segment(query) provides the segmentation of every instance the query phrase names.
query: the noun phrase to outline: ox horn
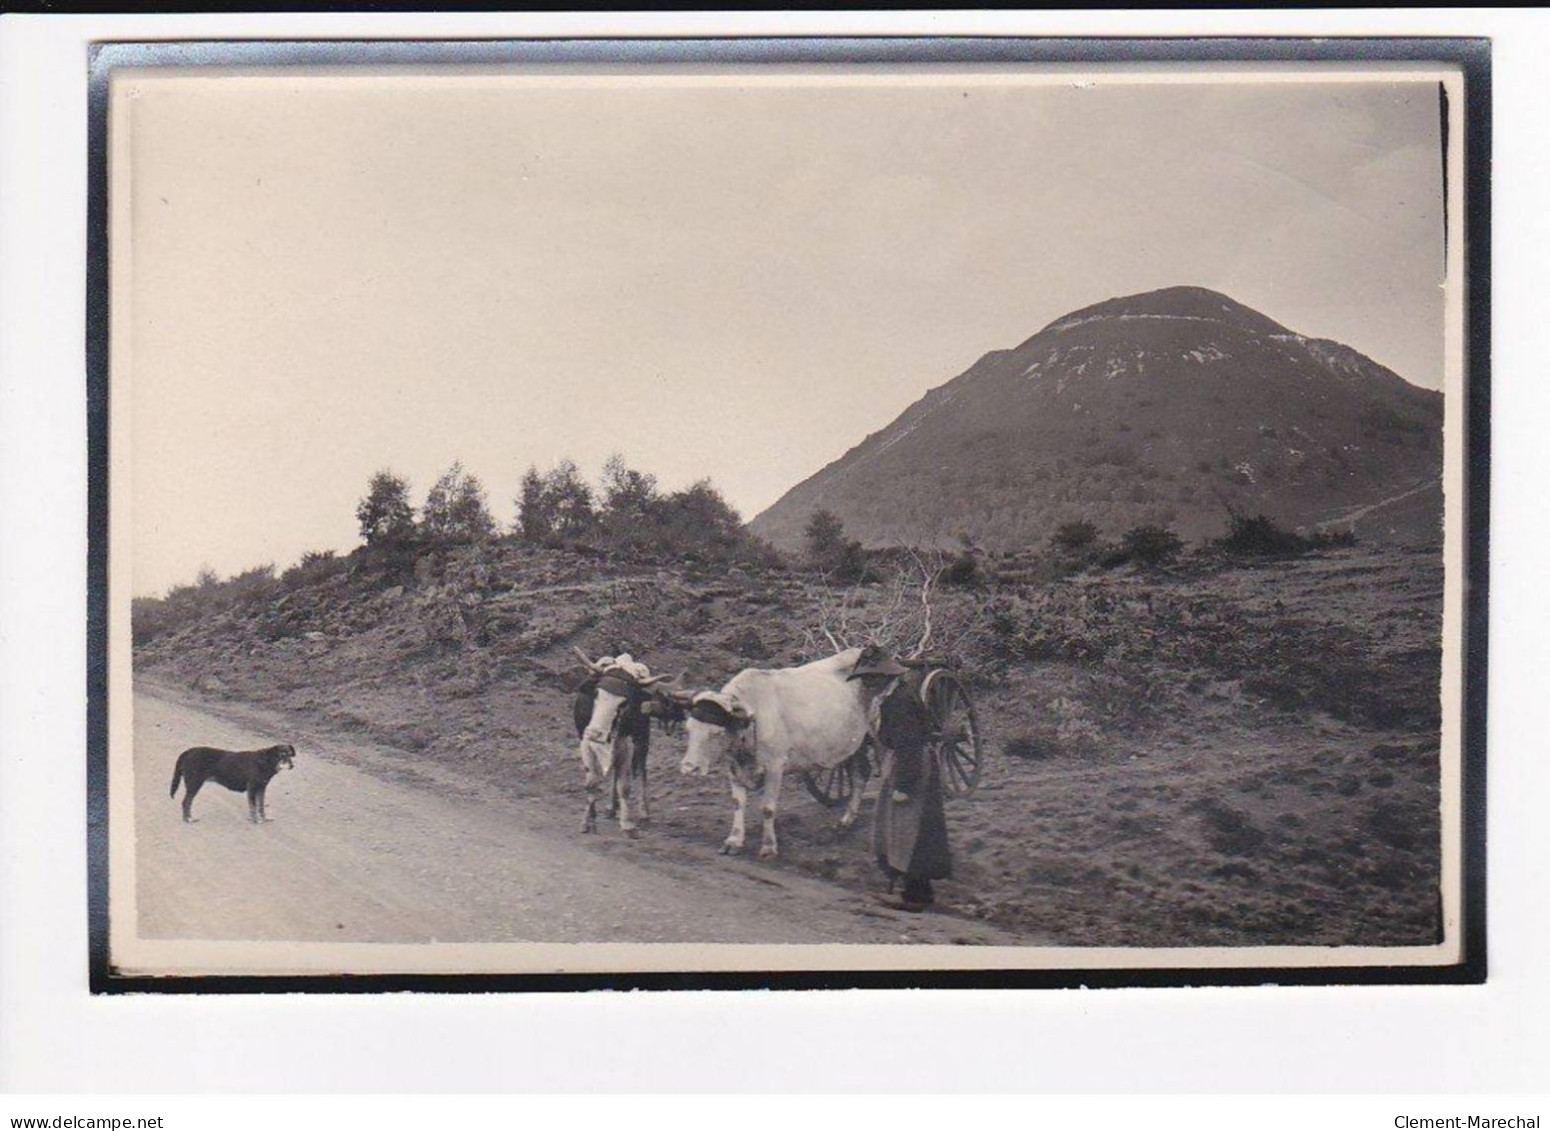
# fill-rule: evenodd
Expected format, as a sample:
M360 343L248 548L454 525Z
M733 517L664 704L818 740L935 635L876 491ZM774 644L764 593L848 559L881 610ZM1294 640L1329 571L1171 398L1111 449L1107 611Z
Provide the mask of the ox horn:
M572 650L582 663L586 667L595 674L602 674L603 668L587 657L585 653L578 647L572 644Z
M644 688L649 688L664 682L671 682L676 680L677 676L659 675L647 677L638 681L640 686Z

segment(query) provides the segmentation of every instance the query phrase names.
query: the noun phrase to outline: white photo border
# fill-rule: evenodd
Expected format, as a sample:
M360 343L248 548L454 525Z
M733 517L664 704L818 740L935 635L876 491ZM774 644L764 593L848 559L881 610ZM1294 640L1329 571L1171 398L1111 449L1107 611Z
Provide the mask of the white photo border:
M88 269L89 560L88 565L88 798L91 988L98 992L346 992L412 990L435 992L541 991L610 988L973 988L1438 982L1477 982L1485 979L1484 852L1486 594L1489 484L1489 255L1490 53L1487 41L1463 39L816 39L233 42L110 43L97 46L91 65ZM1195 948L1134 952L1100 963L1098 950L979 955L971 968L965 948L940 948L945 965L890 968L874 959L845 957L857 948L780 948L791 960L739 955L730 947L709 961L701 948L654 948L651 962L634 948L570 944L563 960L521 973L486 968L477 956L404 947L376 962L356 957L349 974L340 974L338 952L299 962L302 944L278 944L255 975L251 947L222 956L223 944L210 944L195 963L182 967L153 952L127 955L113 940L114 819L109 787L116 722L109 705L123 696L128 600L113 601L111 546L123 544L112 508L110 336L109 85L115 70L144 67L618 66L709 64L728 66L1070 64L1096 67L1115 63L1225 66L1432 66L1457 68L1463 85L1460 140L1463 271L1467 292L1458 308L1462 388L1459 468L1466 499L1455 512L1459 602L1448 675L1461 701L1454 865L1458 871L1457 932L1446 955L1376 954L1352 962L1337 948Z

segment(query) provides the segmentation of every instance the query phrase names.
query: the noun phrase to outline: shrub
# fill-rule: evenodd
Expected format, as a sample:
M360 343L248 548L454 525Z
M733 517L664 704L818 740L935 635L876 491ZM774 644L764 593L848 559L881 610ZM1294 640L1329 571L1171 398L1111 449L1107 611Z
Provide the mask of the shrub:
M280 578L280 584L287 589L294 589L314 584L342 571L346 564L338 558L333 550L327 551L311 551L304 553L300 561L283 572Z
M1309 541L1314 548L1348 547L1356 545L1358 540L1354 528L1342 531L1316 532L1309 536Z
M969 549L955 555L943 568L938 576L938 580L942 585L961 588L977 588L983 580L980 557Z
M222 582L210 567L201 568L194 584L171 587L163 598L148 597L136 598L131 601L131 636L136 645L145 643L157 636L183 628L209 615L227 611L238 605L249 604L269 598L277 588L272 564L251 568Z
M1198 802L1192 807L1199 815L1204 838L1214 851L1228 855L1241 856L1256 854L1266 841L1266 833L1256 825L1248 814L1213 800Z
M1051 537L1051 541L1056 549L1067 554L1076 554L1084 551L1093 546L1097 539L1098 531L1093 523L1085 521L1076 521L1062 524Z
M1047 760L1057 753L1057 743L1047 735L1024 733L1015 736L1006 743L1005 752L1008 757L1026 760Z
M722 646L741 658L757 662L769 659L774 652L753 625L743 625L722 642Z
M1129 553L1122 545L1114 543L1106 543L1094 548L1087 560L1094 562L1103 569L1114 569L1130 563L1132 559Z
M1312 548L1313 544L1310 540L1279 526L1264 514L1248 517L1234 513L1230 517L1228 534L1217 543L1221 550L1235 557L1287 557L1300 555Z
M351 580L361 580L368 588L387 588L397 585L411 585L415 580L415 566L420 557L429 547L416 533L407 536L384 541L357 549L346 559Z
M1121 541L1122 550L1129 561L1148 566L1159 565L1177 556L1184 546L1179 536L1167 528L1155 525L1142 525L1133 528L1124 534Z
M149 642L179 626L180 621L169 601L154 597L138 597L131 600L131 633L133 645L138 647Z
M234 576L220 586L222 591L219 603L225 607L267 597L272 593L275 587L274 565L269 563L246 570Z

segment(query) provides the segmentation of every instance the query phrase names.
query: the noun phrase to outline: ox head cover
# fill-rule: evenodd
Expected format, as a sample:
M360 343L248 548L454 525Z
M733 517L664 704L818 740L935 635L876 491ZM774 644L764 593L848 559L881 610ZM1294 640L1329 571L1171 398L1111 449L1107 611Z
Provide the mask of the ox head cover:
M705 692L695 696L688 713L690 717L707 724L731 730L738 730L746 726L751 720L749 713L729 697L717 693Z
M847 678L851 680L869 676L892 678L906 674L910 670L878 645L868 645L861 653Z
M597 684L597 688L623 699L629 699L637 685L612 672L599 677Z

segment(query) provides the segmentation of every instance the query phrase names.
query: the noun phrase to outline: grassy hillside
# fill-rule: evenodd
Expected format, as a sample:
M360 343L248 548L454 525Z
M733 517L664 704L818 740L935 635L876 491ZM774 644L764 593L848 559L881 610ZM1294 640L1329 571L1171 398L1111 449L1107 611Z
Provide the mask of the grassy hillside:
M935 622L970 676L990 746L981 791L948 807L957 874L941 891L946 910L1074 945L1414 944L1432 942L1437 930L1440 555L1435 551L1355 546L1282 561L1240 561L1199 553L1163 570L1063 568L1037 553L986 558L936 596ZM178 607L137 602L136 677L284 712L305 725L363 737L506 791L581 812L582 792L568 697L580 674L571 645L593 654L626 650L695 687L717 687L743 666L780 666L814 657L827 647L817 625L874 622L897 603L898 590L887 576L843 593L777 563L735 566L531 547L497 540L390 564L360 555L316 561L277 580L261 573L210 586ZM881 888L865 830L846 833L792 780L783 799L781 863L859 889ZM720 843L731 811L723 783L679 778L682 740L656 735L652 752L653 838L698 845Z

